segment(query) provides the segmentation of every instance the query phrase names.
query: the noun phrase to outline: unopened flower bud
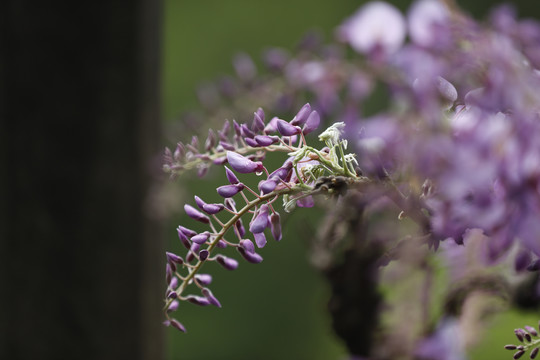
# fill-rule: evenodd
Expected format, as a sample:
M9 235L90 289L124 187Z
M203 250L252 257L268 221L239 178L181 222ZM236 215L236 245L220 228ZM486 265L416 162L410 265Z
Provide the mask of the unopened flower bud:
M269 223L268 218L268 207L266 204L262 205L258 213L258 214L250 225L249 230L253 233L259 233L263 232L266 227L268 227Z
M505 345L504 348L508 350L513 350L517 349L517 346L512 344L508 344L510 345Z
M273 236L276 241L280 241L282 238L282 234L280 221L280 217L279 213L275 212L270 215L270 224L271 232Z
M254 139L255 141L258 145L259 146L265 147L273 144L279 142L279 138L277 136L261 135L256 135Z
M245 250L241 247L237 247L238 250L244 259L251 263L258 263L262 262L263 258L259 254L254 252L252 253Z
M179 301L175 300L174 301L173 300L167 309L167 312L173 312L177 310L179 306Z
M211 304L218 307L221 307L221 305L219 301L212 293L209 288L203 288L201 291L203 295L209 302Z
M252 147L256 147L255 148L260 146L258 142L253 139L247 137L245 138L244 139L244 140L248 146Z
M264 130L265 125L264 123L264 119L259 115L262 113L256 112L255 111L252 126L252 130L256 133L260 132L260 131ZM262 111L263 116L264 118L264 114ZM263 109L259 108L260 109L262 110Z
M205 243L208 239L209 237L209 233L207 232L203 232L203 233L196 235L191 238L191 241L195 243L200 245Z
M188 249L190 248L191 244L190 245L189 239L182 230L181 230L179 226L177 229L178 236L183 245Z
M291 136L299 134L301 131L300 127L292 125L284 120L280 119L276 120L277 129L280 134L284 136Z
M514 329L514 332L517 338L520 342L523 342L524 340L524 334L522 330L520 329Z
M236 171L243 174L263 171L263 166L261 162L255 162L250 160L242 155L228 150L227 154L227 158L231 167Z
M167 284L170 284L172 280L173 272L171 265L168 262L166 265L166 280Z
M199 221L203 223L208 224L210 220L207 216L200 212L190 205L188 204L187 203L184 207L186 214L193 219Z
M239 245L246 251L251 253L255 253L255 249L254 245L252 241L248 239L242 239L241 241L240 239Z
M199 252L199 260L201 261L205 261L207 260L209 255L209 251L205 249L204 249Z
M534 327L529 326L525 326L525 330L533 336L538 336L538 333Z
M516 352L513 357L514 360L516 360L522 357L525 353L525 351L523 350L519 350L521 351Z
M312 111L307 120L302 130L304 134L306 134L310 133L318 128L320 124L320 116L317 111Z
M232 185L225 185L221 186L216 189L219 195L225 198L229 198L237 194L245 188L244 184L240 183Z
M272 180L273 179L269 179L267 180L261 181L258 186L261 192L265 195L271 192L275 189L277 185L276 181Z
M170 263L176 263L181 265L185 261L183 261L182 257L170 252L166 252L167 260Z
M212 276L209 274L197 274L193 277L202 285L209 285L212 281Z
M190 295L186 297L185 300L193 304L201 306L206 306L210 305L210 303L207 298L193 295Z
M296 126L303 126L308 118L308 117L311 112L311 107L309 103L306 103L299 111L290 123L291 125Z
M186 329L185 328L180 322L175 319L169 319L171 320L166 320L164 323L165 326L172 326L182 332L186 333Z
M267 241L264 232L260 232L262 233L255 233L254 236L255 242L258 248L262 248L266 245Z
M538 354L539 350L538 346L537 348L536 346L532 351L531 349L530 356L529 354L530 358L531 359L535 359Z
M216 257L216 261L226 269L229 270L235 270L238 266L238 262L234 259L226 257L222 255L217 255Z

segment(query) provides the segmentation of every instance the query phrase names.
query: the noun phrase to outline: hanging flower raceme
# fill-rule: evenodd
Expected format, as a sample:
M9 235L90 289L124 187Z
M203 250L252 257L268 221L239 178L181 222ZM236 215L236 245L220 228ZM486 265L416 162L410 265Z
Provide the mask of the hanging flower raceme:
M216 191L224 199L222 203L209 203L198 196L193 197L197 208L187 203L184 207L187 216L207 226L207 230L198 233L180 225L177 229L180 242L187 250L185 258L167 251L166 280L168 285L165 304L166 325L185 331L184 326L169 315L179 309L180 302L187 302L201 306L215 305L221 308L221 303L208 287L212 279L210 275L199 273L205 262L215 262L228 270L235 270L239 264L236 260L221 253L226 248L235 248L245 261L256 264L264 260L255 248L264 248L267 243L266 231L278 242L282 239L280 217L275 201L282 197L288 204L284 210L289 211L293 203L301 207L313 206L312 193L321 193L321 189L313 186L320 176L346 176L353 182L366 180L357 176L351 165L352 154L343 154L347 142L341 138L341 130L344 125L334 126L327 130L322 138L328 146L320 150L309 146L304 138L306 134L316 129L320 122L320 115L306 103L290 123L274 117L273 124L266 124L264 112L260 107L254 114L254 120L251 126L234 122L235 134L232 139L227 138L229 123L225 124L222 131L218 131L220 139L219 146L213 137L214 132L210 130L205 153L195 153L197 140L193 140L189 147L192 152L190 156L182 156L185 147L182 143L177 146L176 155L170 158L170 151L165 152L167 161L165 169L173 174L202 164L206 166L228 164L224 168L227 183L218 187ZM280 167L270 173L263 163L266 152L285 152L289 156ZM255 190L241 181L237 174L246 175L264 176ZM251 216L247 230L243 224Z

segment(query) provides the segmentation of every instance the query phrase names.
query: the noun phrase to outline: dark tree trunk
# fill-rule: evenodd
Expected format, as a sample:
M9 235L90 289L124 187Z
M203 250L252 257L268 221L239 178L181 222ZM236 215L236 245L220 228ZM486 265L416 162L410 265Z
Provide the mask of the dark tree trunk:
M0 179L0 280L0 359L159 359L163 357L160 317L161 259L161 243L157 223L149 217L145 208L152 180L151 160L156 156L160 132L159 107L160 2L151 0L122 1L106 0L63 2L16 0L7 0L0 5L0 121L0 161L2 168Z

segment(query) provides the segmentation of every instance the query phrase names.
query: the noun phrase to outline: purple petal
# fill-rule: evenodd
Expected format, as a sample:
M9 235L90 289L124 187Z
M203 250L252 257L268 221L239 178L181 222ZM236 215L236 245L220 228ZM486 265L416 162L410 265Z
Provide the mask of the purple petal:
M282 238L282 234L280 221L280 217L279 213L275 212L270 215L270 224L271 232L273 236L276 241L280 241Z
M309 103L306 103L299 111L290 123L291 125L298 126L303 126L308 118L308 117L311 112L311 107Z
M196 273L195 278L201 285L209 285L212 281L212 276L209 274L197 274Z
M277 117L275 117L270 120L270 121L266 126L264 129L264 133L275 133L277 130Z
M249 230L253 233L259 233L263 232L266 227L268 227L269 223L268 218L268 207L266 204L262 205L258 213L258 214L250 225Z
M205 141L205 149L207 152L209 151L215 146L216 142L216 137L214 133L210 128L208 131L208 136Z
M245 186L241 183L237 184L231 185L224 185L217 188L217 191L219 195L225 198L229 198L235 195L244 189Z
M172 280L173 272L171 265L168 262L166 265L166 280L167 284L170 284Z
M284 181L288 181L290 178L291 173L292 175L292 166L290 167L283 167L279 168L272 173L270 174L269 179L280 179Z
M226 175L229 182L229 183L234 185L239 183L239 179L236 176L229 168L225 167Z
M217 255L216 257L216 261L226 269L229 270L235 270L238 266L238 262L234 259L226 257L222 255Z
M214 165L223 165L227 163L227 159L224 155L223 157L219 157L214 159L213 162Z
M203 295L209 302L211 304L218 307L221 307L221 305L219 301L212 293L208 288L203 288L201 291Z
M262 248L265 246L267 242L264 232L260 233L255 233L254 236L255 242L258 248Z
M252 241L248 239L242 239L241 241L240 239L239 245L246 251L251 253L255 253L255 247Z
M298 127L290 124L284 120L280 119L276 120L277 129L280 134L284 136L292 136L300 133L301 129Z
M179 281L177 277L172 277L171 281L169 285L170 289L174 289L173 290L177 288L178 286L178 281Z
M237 247L238 250L244 259L251 263L258 263L262 262L263 259L259 254L255 253L248 252L241 247Z
M312 111L307 120L303 128L303 134L307 134L318 128L318 127L320 123L320 117L317 111Z
M184 207L186 214L190 217L196 220L204 223L207 224L209 223L209 218L205 215L197 210L195 208L188 204L187 203Z
M263 165L259 162L254 162L243 156L239 154L234 152L228 151L227 154L227 158L231 167L236 171L240 173L248 173L259 172L263 170Z

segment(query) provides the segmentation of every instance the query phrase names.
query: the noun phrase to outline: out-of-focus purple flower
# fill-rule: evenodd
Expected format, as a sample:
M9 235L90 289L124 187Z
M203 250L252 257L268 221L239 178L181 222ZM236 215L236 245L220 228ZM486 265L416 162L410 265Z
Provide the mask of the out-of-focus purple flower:
M234 259L221 255L217 255L216 257L216 261L226 269L229 270L235 270L238 266L238 262Z
M445 318L440 322L436 332L420 343L417 348L415 354L418 359L433 360L465 360L466 358L461 337L461 332L459 328L459 323L457 319L449 318Z
M338 36L340 40L348 42L357 52L364 53L370 53L374 51L381 50L385 53L392 53L398 50L404 42L406 31L405 20L399 10L393 6L385 2L379 1L372 1L364 5L354 14L343 23L338 30Z
M441 1L435 0L419 0L414 2L409 10L407 18L408 21L409 35L412 41L418 45L427 46L435 45L436 42L440 42L442 37L447 34L447 23L449 16L448 10Z
M200 212L190 205L186 204L185 206L184 204L184 209L187 215L193 219L199 221L203 223L208 224L210 220L207 216Z
M516 256L516 257L514 261L514 267L517 272L520 272L526 270L530 264L532 260L532 255L531 257L530 251L522 249Z
M263 172L263 164L260 162L256 162L252 161L245 157L235 152L227 151L227 157L228 161L231 167L236 171L244 174L256 172Z
M244 53L238 53L233 59L233 63L235 70L237 74L240 79L246 82L253 80L256 75L257 71L254 63L250 56Z
M219 195L225 198L229 198L235 195L241 191L245 188L244 184L240 183L232 185L224 185L217 188L217 191Z

